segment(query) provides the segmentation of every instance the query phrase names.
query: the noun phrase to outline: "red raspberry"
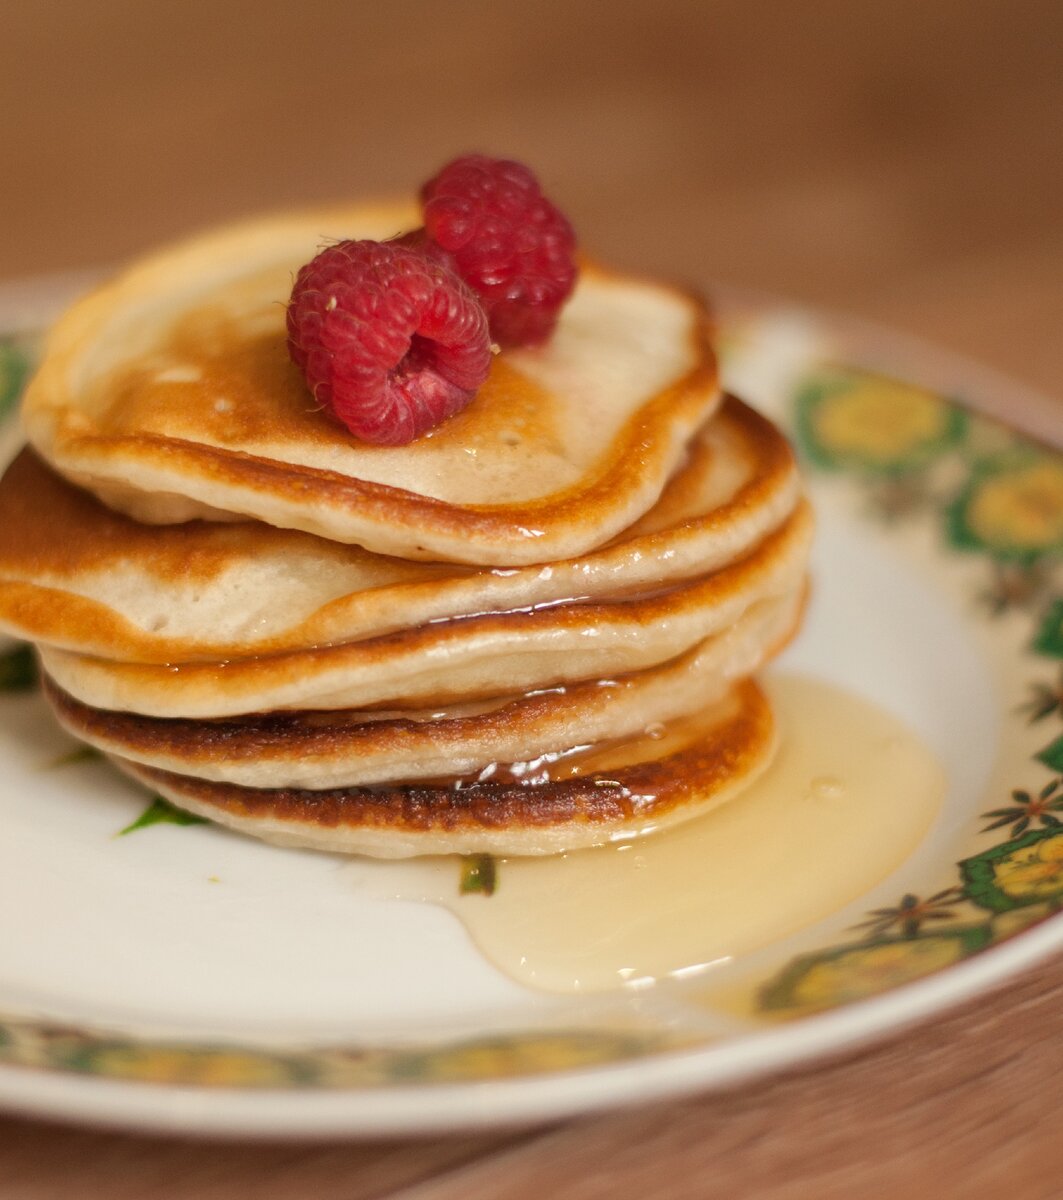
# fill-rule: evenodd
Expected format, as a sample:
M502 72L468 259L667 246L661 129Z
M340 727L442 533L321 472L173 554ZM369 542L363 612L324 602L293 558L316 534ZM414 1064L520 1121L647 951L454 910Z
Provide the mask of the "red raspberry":
M298 272L287 313L288 346L291 359L301 368L312 393L358 438L378 444L407 444L466 406L488 375L491 355L487 321L478 299L445 264L394 243L344 241L326 248Z
M534 345L543 342L553 330L560 309L574 287L577 272L574 231L565 217L541 192L536 176L520 163L471 154L450 162L421 189L426 235L450 255L458 273L479 296L487 312L492 336L502 346Z

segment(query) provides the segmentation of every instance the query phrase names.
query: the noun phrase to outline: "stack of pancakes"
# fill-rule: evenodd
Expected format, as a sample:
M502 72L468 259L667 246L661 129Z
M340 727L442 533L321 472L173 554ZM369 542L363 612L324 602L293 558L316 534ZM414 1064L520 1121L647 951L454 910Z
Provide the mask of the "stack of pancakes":
M200 238L142 262L74 308L56 326L23 407L29 444L0 483L0 627L37 644L48 697L61 724L176 805L275 842L386 856L451 852L546 853L635 835L691 816L731 795L766 764L775 740L769 707L749 675L789 639L801 615L811 523L787 444L766 420L718 389L704 311L695 299L667 287L587 267L549 345L497 355L490 377L467 410L406 447L364 445L317 408L285 350L284 307L294 273L326 237L388 237L416 223L404 208L390 206L268 219Z

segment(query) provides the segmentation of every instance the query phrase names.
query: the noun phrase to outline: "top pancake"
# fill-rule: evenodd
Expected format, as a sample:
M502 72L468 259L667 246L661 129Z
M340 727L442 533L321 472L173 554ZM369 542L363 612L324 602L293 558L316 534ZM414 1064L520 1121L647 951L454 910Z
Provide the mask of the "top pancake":
M550 342L543 348L502 353L470 407L408 446L382 447L362 443L316 406L299 372L288 360L283 319L294 273L328 238L385 238L417 224L416 212L394 205L283 216L232 227L149 257L69 310L56 326L23 406L29 440L60 473L136 519L154 524L243 516L407 559L433 559L500 566L544 562L583 553L607 541L650 509L681 459L690 436L713 413L719 398L703 307L680 291L587 266Z

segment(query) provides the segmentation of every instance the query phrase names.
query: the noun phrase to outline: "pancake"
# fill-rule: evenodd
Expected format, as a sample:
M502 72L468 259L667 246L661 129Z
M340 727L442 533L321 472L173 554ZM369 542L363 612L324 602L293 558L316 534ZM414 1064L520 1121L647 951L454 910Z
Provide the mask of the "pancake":
M728 630L668 664L611 680L594 680L526 695L436 710L307 712L260 714L230 721L167 720L92 708L73 699L45 676L44 691L60 724L73 735L105 752L170 772L251 787L332 788L478 772L496 762L533 762L580 745L636 735L647 727L697 712L717 701L729 686L756 669L789 638L799 619L802 598L788 597L755 605Z
M419 854L488 853L503 855L548 854L642 835L703 814L731 797L763 770L772 755L775 735L770 706L757 685L748 679L694 718L673 723L660 738L647 736L591 748L579 759L566 760L553 778L537 783L447 780L422 785L319 790L246 788L232 784L199 780L116 759L119 768L182 808L233 829L283 845L384 857L402 857Z
M59 473L137 520L154 524L242 516L407 559L440 560L498 566L546 562L585 553L621 533L652 506L682 458L689 439L718 406L719 394L704 307L678 290L587 266L546 347L501 353L469 408L405 447L382 447L362 443L316 406L297 368L288 359L283 324L293 274L329 237L385 237L417 224L416 214L401 205L308 213L255 221L192 240L144 260L72 308L52 330L41 367L25 395L23 417L29 441Z
M212 718L281 709L430 705L490 697L643 669L674 658L704 639L725 630L757 602L802 591L813 522L805 502L746 558L699 579L629 598L458 617L375 638L275 656L163 665L115 662L41 645L40 654L45 669L63 690L92 707L132 711L150 716Z
M799 482L789 446L770 423L731 396L718 415L697 432L682 466L649 512L605 548L553 564L493 571L450 565L409 562L259 522L200 522L150 527L116 512L55 474L32 451L26 450L0 482L0 629L19 637L102 658L147 663L231 660L366 639L464 614L511 611L578 599L586 601L656 589L715 570L745 555L790 514L798 500Z
M733 796L768 763L776 738L768 701L749 676L791 638L803 612L812 521L787 443L769 422L719 390L704 305L683 291L587 265L546 346L497 353L470 407L404 447L366 445L318 407L286 351L285 306L295 273L328 238L393 236L418 224L417 212L399 204L269 217L199 237L143 260L78 304L56 324L23 406L28 445L0 483L0 629L34 642L46 696L60 724L159 795L195 814L278 844L387 857L446 853L545 854L639 836L698 815Z

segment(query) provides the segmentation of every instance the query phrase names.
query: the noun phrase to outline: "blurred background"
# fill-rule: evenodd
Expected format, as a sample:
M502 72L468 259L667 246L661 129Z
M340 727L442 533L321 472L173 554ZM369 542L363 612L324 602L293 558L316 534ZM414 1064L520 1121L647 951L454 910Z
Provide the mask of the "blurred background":
M5 6L0 137L4 221L0 222L0 278L111 264L197 226L258 210L410 190L449 157L472 148L526 159L570 214L588 250L615 263L700 283L716 280L876 318L979 358L1049 392L1063 395L1063 4L1055 0L387 0L303 0L34 0Z

